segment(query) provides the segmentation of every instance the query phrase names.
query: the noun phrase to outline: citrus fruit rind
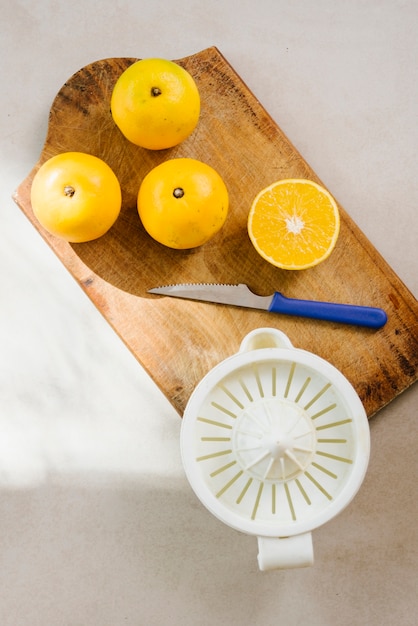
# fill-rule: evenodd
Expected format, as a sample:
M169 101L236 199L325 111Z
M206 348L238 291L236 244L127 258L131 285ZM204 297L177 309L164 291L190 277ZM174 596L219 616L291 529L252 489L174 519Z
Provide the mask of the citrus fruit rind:
M200 115L200 95L195 80L187 70L173 61L157 58L148 58L136 61L120 75L114 86L111 97L111 112L114 122L122 133L131 143L150 150L159 150L171 148L185 140L197 126Z
M224 224L228 214L229 200L227 188L220 174L213 168L207 164L192 158L175 158L163 162L149 171L142 181L138 192L137 203L138 214L145 229L152 238L165 246L177 249L189 249L203 245L218 233Z
M94 155L75 151L60 153L45 161L37 171L31 184L31 203L34 214L39 223L51 234L72 243L82 243L99 238L111 228L118 218L122 203L122 193L118 178L108 164Z
M313 267L328 258L336 245L340 228L340 215L336 201L328 191L316 182L306 179L283 179L275 182L258 193L253 202L249 212L247 226L250 239L257 252L267 261L276 267L289 270L300 270Z

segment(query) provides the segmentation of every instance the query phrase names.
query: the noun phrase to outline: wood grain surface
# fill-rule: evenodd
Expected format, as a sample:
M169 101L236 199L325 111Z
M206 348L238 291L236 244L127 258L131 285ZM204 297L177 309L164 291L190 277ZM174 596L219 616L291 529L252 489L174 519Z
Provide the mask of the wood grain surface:
M110 95L118 77L136 58L114 58L97 61L76 72L60 90L51 107L47 137L38 162L13 195L17 203L106 319L181 415L196 384L217 363L236 352L244 335L254 328L266 326L280 329L288 335L294 346L316 353L335 365L354 385L370 417L418 379L418 305L416 300L340 205L342 223L338 243L330 258L317 267L298 272L285 271L272 267L255 252L247 235L246 222L251 202L259 190L277 180L290 177L307 178L323 184L255 97L216 48L212 47L177 62L193 75L200 91L202 104L201 118L195 132L182 144L169 150L148 151L129 143L116 128L110 113ZM224 228L206 245L190 251L170 250L153 241L142 228L136 209L136 197L142 178L154 166L167 159L184 156L199 159L213 166L223 177L230 193L230 212ZM120 217L110 231L97 241L81 244L69 244L46 233L33 216L30 201L31 182L39 166L54 154L71 150L88 152L105 160L117 174L123 190L123 205ZM388 323L378 331L344 325L278 315L232 307L149 295L146 290L157 286L186 282L246 283L258 295L268 295L277 290L290 297L382 307L388 314Z

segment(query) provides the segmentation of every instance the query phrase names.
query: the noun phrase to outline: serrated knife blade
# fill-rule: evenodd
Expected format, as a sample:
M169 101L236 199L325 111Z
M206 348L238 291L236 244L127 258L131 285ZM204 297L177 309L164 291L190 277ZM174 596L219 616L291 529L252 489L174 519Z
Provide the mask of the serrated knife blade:
M244 307L271 312L304 317L373 328L381 328L387 321L387 314L380 308L364 306L288 298L279 292L275 292L270 296L259 296L255 294L244 284L231 285L223 284L195 283L197 284L177 284L151 288L148 293L213 303Z

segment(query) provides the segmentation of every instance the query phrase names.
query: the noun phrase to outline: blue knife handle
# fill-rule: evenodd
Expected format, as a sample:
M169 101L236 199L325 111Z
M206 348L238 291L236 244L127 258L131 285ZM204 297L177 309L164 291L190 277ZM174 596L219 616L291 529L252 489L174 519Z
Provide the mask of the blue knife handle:
M276 291L268 310L271 312L305 317L373 328L380 328L387 322L387 317L386 312L379 308L335 303L312 301L289 298Z

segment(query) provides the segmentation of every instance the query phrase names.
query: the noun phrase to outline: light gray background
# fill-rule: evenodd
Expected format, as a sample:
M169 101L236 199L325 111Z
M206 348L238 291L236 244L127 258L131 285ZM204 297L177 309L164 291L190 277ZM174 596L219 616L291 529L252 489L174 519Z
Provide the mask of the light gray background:
M256 539L233 531L217 521L197 502L184 477L179 454L179 417L10 198L37 160L46 134L49 108L59 88L77 69L97 59L120 56L182 58L215 44L336 197L414 294L418 293L417 260L417 110L418 6L415 0L254 0L140 0L0 1L1 102L0 355L0 623L4 626L272 626L277 624L319 626L417 624L417 387L409 389L371 421L372 453L368 474L359 495L345 512L314 533L315 566L305 570L259 573L256 561Z

